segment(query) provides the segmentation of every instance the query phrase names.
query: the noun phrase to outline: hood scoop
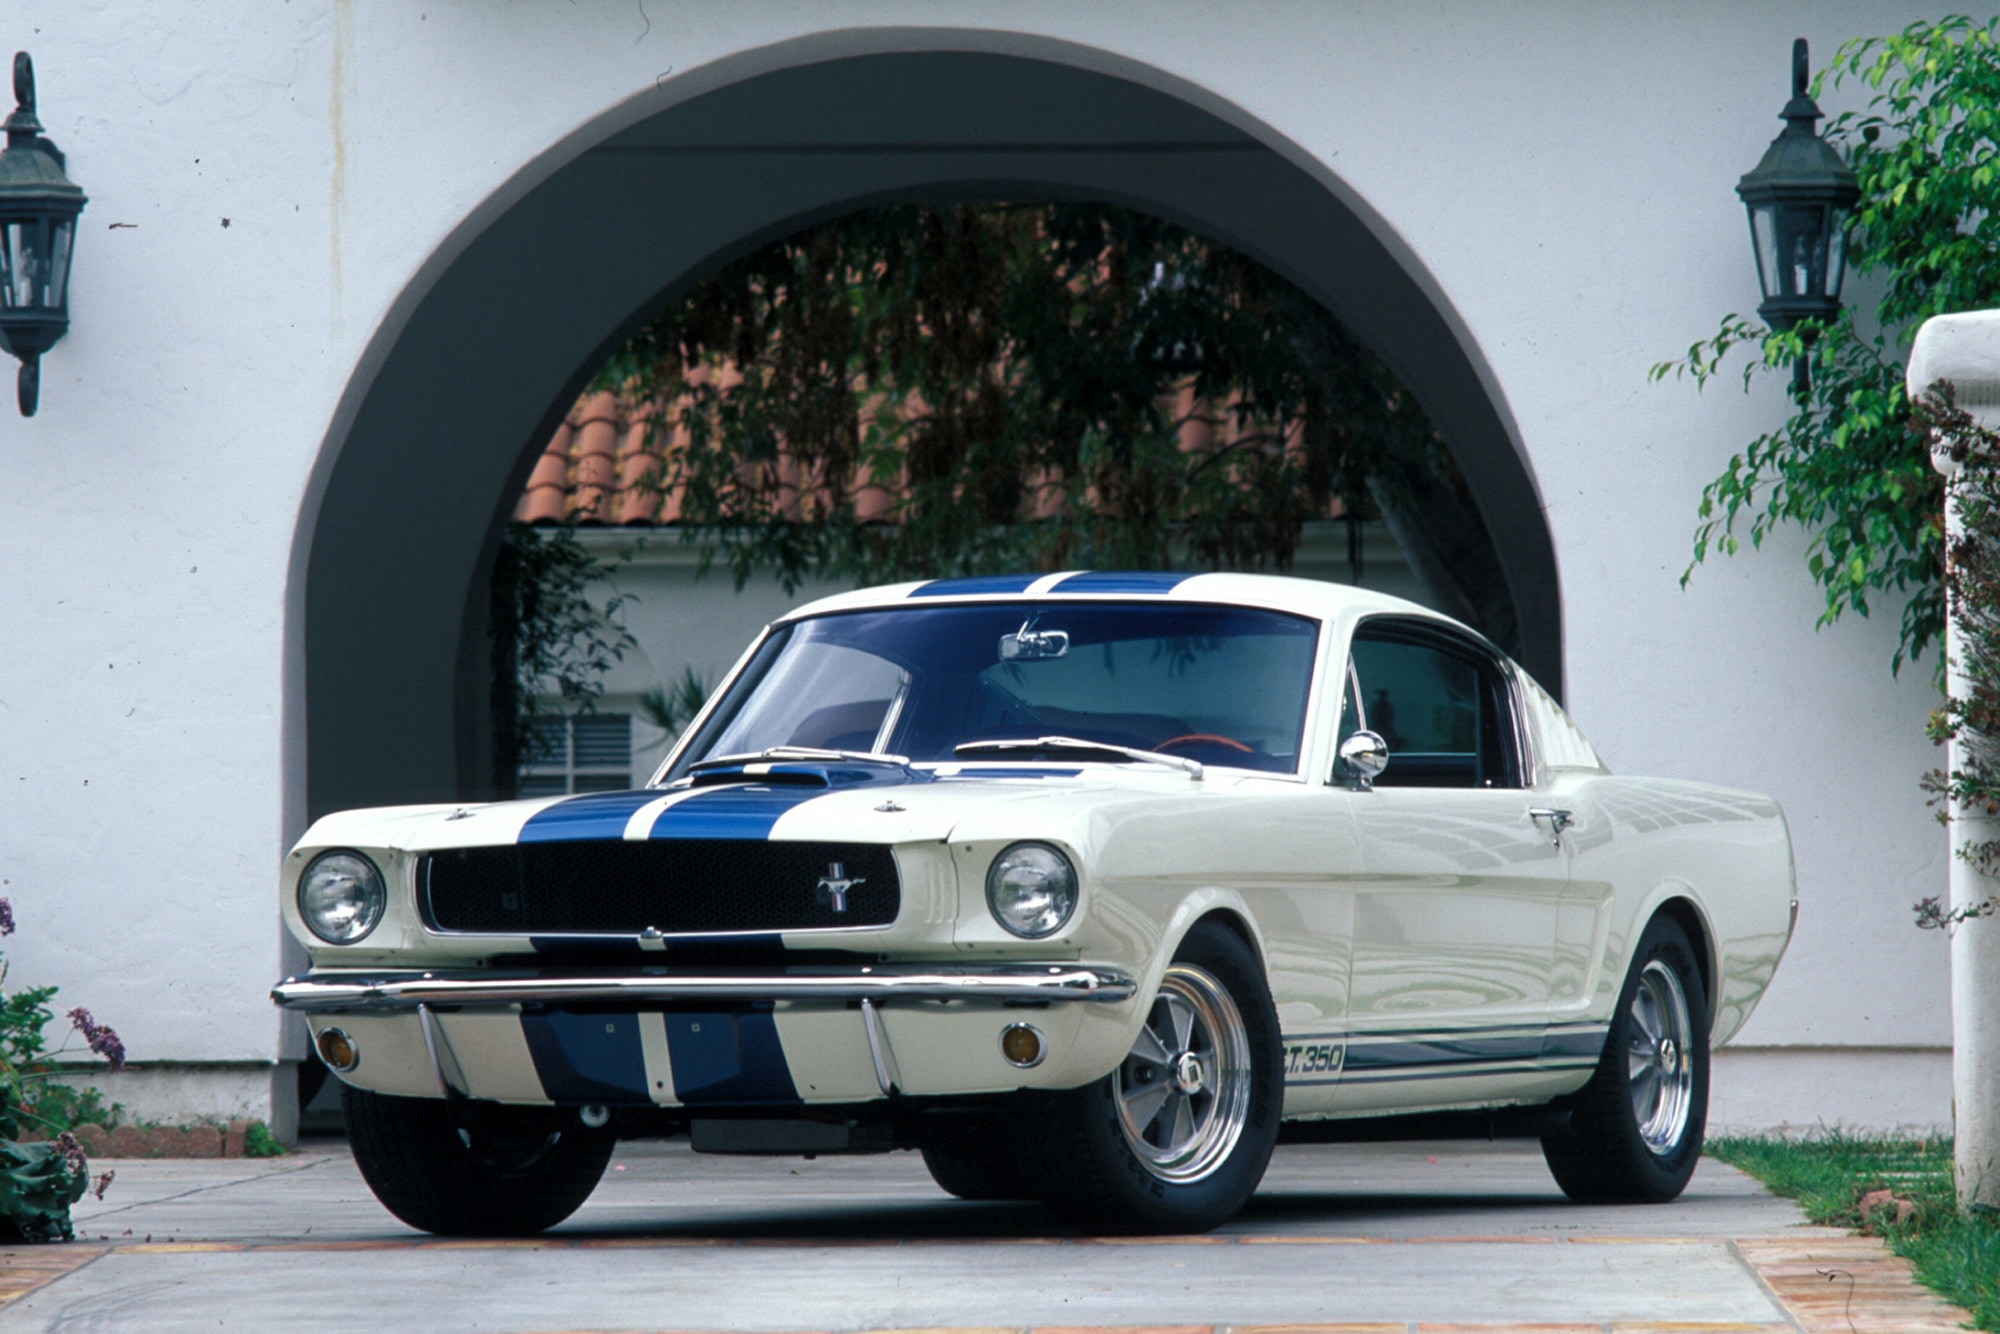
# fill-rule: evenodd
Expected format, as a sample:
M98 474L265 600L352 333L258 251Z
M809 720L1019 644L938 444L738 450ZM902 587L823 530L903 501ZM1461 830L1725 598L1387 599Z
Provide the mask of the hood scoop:
M751 783L771 785L814 787L825 789L895 785L923 781L928 777L899 764L872 762L856 763L836 761L733 758L701 763L693 766L687 781L693 787Z

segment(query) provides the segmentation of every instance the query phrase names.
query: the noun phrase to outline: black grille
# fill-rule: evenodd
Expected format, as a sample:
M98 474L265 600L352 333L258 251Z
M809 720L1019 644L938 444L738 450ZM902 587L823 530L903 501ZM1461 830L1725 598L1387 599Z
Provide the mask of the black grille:
M446 931L512 933L639 933L651 926L664 934L766 932L883 925L893 922L900 907L900 885L893 857L886 845L684 839L636 841L558 841L439 851L423 857L418 879L425 918L431 926ZM823 880L851 881L841 896L820 888Z

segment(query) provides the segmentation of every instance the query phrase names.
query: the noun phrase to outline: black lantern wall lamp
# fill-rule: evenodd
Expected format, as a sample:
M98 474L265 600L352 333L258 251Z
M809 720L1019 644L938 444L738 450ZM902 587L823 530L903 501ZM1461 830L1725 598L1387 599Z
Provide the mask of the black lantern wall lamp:
M1809 73L1807 41L1799 37L1792 50L1792 97L1780 114L1786 125L1754 169L1740 178L1735 190L1746 205L1763 299L1757 311L1770 327L1784 331L1811 319L1801 333L1809 345L1818 325L1837 316L1845 267L1845 237L1848 217L1859 196L1857 177L1834 148L1817 135L1815 123L1824 116L1808 93ZM1802 396L1809 386L1809 357L1801 355L1794 365L1794 390Z
M33 416L38 405L40 356L61 339L68 327L67 294L76 220L87 200L81 190L65 176L65 156L43 135L37 118L33 68L29 55L21 51L14 59L13 84L17 107L4 123L6 146L0 153L0 345L22 362L18 377L18 406L23 416Z

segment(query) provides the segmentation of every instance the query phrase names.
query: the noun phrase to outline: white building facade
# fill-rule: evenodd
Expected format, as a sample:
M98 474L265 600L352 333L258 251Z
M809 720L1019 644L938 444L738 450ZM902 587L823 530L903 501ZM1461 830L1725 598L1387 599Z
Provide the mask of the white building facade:
M1913 928L1910 903L1944 889L1947 848L1916 783L1939 759L1924 738L1929 663L1889 675L1898 606L1814 632L1820 602L1792 533L1681 580L1701 485L1788 409L1779 385L1750 394L1646 383L1646 371L1758 299L1742 211L1729 188L1779 128L1791 38L1804 34L1822 62L1847 38L1898 31L1921 10L1858 0L1764 4L1300 3L681 3L659 0L141 5L100 0L21 0L0 17L0 47L35 55L42 120L89 198L75 251L70 335L43 359L40 415L0 414L0 605L0 876L21 928L6 941L11 986L52 983L122 1032L136 1069L101 1085L140 1116L250 1115L288 1126L301 1044L265 997L293 960L273 900L278 860L312 815L339 806L474 796L487 771L484 576L529 466L605 350L705 274L761 242L864 205L897 199L1101 199L1148 209L1249 252L1312 293L1392 365L1448 436L1496 543L1522 628L1524 665L1554 688L1615 769L1735 783L1775 794L1791 817L1803 911L1790 955L1759 1015L1717 1063L1715 1124L1929 1128L1950 1120L1947 946ZM1830 111L1859 105L1851 86L1822 99Z

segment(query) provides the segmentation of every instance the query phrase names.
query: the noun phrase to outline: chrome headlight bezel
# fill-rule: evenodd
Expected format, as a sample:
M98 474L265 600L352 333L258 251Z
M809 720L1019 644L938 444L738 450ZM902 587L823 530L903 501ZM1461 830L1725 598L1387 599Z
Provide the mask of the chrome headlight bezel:
M386 908L386 881L374 860L356 849L336 848L323 851L311 860L299 877L295 898L302 922L315 938L332 945L352 945L366 938L380 923Z
M1079 879L1072 861L1060 848L1040 840L1027 840L1008 845L990 862L986 876L986 896L990 915L1007 932L1022 939L1039 940L1058 934L1073 919L1080 897Z

